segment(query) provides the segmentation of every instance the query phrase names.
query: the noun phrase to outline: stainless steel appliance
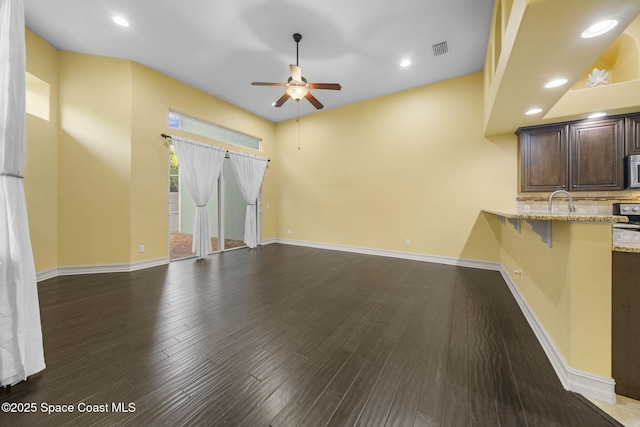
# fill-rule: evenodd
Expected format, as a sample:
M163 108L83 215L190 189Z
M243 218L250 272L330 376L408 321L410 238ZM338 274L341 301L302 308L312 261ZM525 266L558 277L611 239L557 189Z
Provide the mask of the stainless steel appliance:
M613 214L616 215L627 216L629 223L620 223L620 225L629 224L640 225L640 203L613 203Z
M625 160L625 188L640 188L640 155L628 155Z

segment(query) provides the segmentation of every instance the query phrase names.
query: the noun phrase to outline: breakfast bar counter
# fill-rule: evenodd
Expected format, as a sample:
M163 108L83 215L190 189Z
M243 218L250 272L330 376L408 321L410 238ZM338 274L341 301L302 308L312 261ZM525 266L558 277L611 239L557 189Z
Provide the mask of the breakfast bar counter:
M552 236L552 222L563 222L592 224L607 224L624 223L628 222L628 217L617 215L580 214L578 213L551 213L544 211L539 211L525 212L515 209L483 209L483 212L492 214L497 216L504 225L506 219L510 222L519 233L520 231L520 221L523 220L529 223L533 231L540 236L542 242L551 248ZM613 242L612 247L613 251L617 247L614 240L609 240Z
M616 252L621 252L640 253L640 231L638 226L625 226L629 219L625 216L615 215L581 214L567 213L528 212L524 212L514 209L483 209L484 212L493 214L500 218L504 218L515 224L514 221L519 220L531 221L533 225L537 221L556 221L590 223L608 223L613 224L612 242L611 249ZM538 224L537 228L538 230L542 227ZM544 242L545 237L541 236ZM548 232L545 228L544 233Z
M515 209L483 209L484 212L490 213L500 217L511 219L515 219L541 221L567 221L582 222L613 223L621 223L628 222L627 217L618 215L579 214L573 213L550 213L542 211L523 212Z

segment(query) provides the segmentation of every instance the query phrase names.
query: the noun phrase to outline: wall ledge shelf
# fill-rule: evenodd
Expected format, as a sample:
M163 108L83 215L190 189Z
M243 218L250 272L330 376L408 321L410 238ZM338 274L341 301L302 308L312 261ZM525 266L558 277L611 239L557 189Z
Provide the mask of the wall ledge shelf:
M521 212L511 209L482 209L483 212L495 215L500 221L503 226L507 219L514 227L517 232L521 233L521 220L524 220L531 225L532 230L539 235L543 243L551 249L552 244L552 221L576 222L581 223L611 223L628 222L627 218L623 216L613 215L596 215L565 213L559 214L544 212Z
M625 216L613 215L582 214L568 213L549 213L545 211L543 212L521 212L515 209L482 209L483 212L507 218L525 220L557 221L589 223L624 223L629 221Z

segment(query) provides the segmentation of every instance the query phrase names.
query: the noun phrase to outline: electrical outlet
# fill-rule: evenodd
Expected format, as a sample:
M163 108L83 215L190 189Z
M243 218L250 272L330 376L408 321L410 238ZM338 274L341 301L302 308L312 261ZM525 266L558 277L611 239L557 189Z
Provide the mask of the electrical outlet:
M139 253L144 253L145 251L145 247L144 245L140 245L139 248Z
M405 242L405 246L410 246L411 242L410 239L406 239Z
M270 207L270 203L266 203L266 208L269 209Z
M287 234L291 235L292 233L291 229L288 229L287 232Z

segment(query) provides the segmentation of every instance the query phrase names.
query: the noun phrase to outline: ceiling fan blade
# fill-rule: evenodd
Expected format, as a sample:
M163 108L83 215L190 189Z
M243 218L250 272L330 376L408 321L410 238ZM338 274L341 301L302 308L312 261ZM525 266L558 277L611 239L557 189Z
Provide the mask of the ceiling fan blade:
M309 92L304 96L316 109L321 109L323 108L323 104Z
M301 69L298 65L290 64L290 68L292 80L297 81L302 81L302 74Z
M309 82L308 87L312 89L323 89L336 90L340 90L341 88L340 84L336 83L310 83Z
M277 107L281 107L290 97L290 95L289 94L285 92L285 94L274 103L274 106Z
M281 86L283 87L288 85L284 83L283 83L261 82L252 82L251 85L262 86Z

